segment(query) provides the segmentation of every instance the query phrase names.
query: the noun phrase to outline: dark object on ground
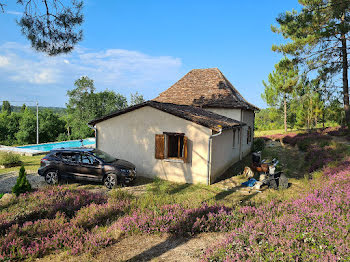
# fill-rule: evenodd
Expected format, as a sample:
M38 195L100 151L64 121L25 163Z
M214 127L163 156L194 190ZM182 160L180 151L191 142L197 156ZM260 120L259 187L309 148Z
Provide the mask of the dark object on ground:
M15 185L12 189L12 192L17 196L22 193L25 193L31 191L32 188L30 183L29 182L26 177L26 174L24 166L22 165L19 172L19 176Z
M127 161L116 158L98 149L84 148L72 148L68 149L57 149L53 150L41 160L41 166L38 171L39 175L44 176L47 183L50 184L57 184L60 179L63 178L100 182L104 183L106 187L110 189L116 187L118 183L124 185L128 184L136 178L136 170L135 165Z
M288 188L289 184L288 183L288 179L282 172L278 172L274 174L269 176L264 182L271 188L276 189L274 190L280 189L284 189Z
M253 164L260 164L261 160L261 153L260 151L258 152L253 152L252 155L252 160Z
M241 185L247 187L253 187L257 181L256 179L252 178L247 181L242 183Z

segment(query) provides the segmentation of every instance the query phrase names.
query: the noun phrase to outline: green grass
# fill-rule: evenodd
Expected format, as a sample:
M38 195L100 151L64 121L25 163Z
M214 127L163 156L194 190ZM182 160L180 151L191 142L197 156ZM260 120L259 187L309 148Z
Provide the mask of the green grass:
M284 129L279 129L275 130L271 130L257 131L254 132L254 136L257 137L265 136L270 135L281 134L285 134L285 133ZM292 129L287 129L287 133L292 132L296 132L300 133L304 132L304 130Z
M27 172L28 173L33 172L37 172L37 171L40 166L40 160L42 159L43 155L40 155L36 156L20 156L20 162L21 160ZM20 168L20 166L15 167L0 169L0 174L9 173L7 172L16 171L18 172Z
M265 136L270 135L281 134L285 134L285 133L284 129L277 129L275 130L257 130L254 132L254 136L257 137ZM296 133L303 133L307 131L307 129L305 128L298 129L296 128L292 129L288 128L287 131L287 133L291 132ZM325 127L332 127L339 126L339 124L335 123L325 123ZM316 128L323 128L323 126L322 124L318 124Z

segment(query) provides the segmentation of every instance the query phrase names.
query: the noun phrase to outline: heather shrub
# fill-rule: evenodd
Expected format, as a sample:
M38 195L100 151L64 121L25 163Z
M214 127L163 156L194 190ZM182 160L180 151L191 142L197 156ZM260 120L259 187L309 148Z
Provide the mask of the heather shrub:
M258 151L262 151L265 147L265 140L262 138L255 138L253 142L253 151L257 152Z
M125 200L129 200L133 198L133 195L124 190L122 190L119 188L115 189L110 190L109 194L109 198L114 200L116 201Z
M125 200L118 201L110 200L106 203L98 204L93 203L88 206L84 207L77 211L75 217L71 220L71 224L85 228L90 229L96 226L106 225L107 223L115 220L120 216L124 215L126 209L130 206L130 202Z
M323 147L330 146L331 145L331 141L327 140L321 140L318 144L319 146L323 148Z
M21 197L17 199L17 202L7 208L0 210L0 234L1 234L12 225L17 223L21 224L27 221L33 221L39 219L55 217L56 213L59 212L63 213L68 217L73 217L76 211L92 203L101 204L106 203L107 199L104 195L83 190L70 190L61 186L56 186L52 187L46 187L33 192L21 195Z
M248 215L240 227L235 227L224 241L208 249L201 261L350 261L350 236L348 232L350 215L350 161L346 160L334 167L325 167L322 178L322 183L318 180L312 184L309 192L300 196L296 199L277 203L271 202L267 205L256 207L241 207L240 212Z
M81 227L70 223L65 215L59 212L58 212L54 219L43 219L33 222L25 222L22 226L17 224L11 226L5 236L0 237L0 260L6 261L21 260L28 258L32 258L41 257L49 253L54 250L67 250L72 254L77 254L83 252L89 252L108 245L112 240L105 235L102 235L97 232L86 231Z
M303 139L305 140L301 140L297 142L298 149L302 151L306 152L310 145L312 141L307 139Z
M213 206L209 206L205 204L198 208L185 208L178 204L160 206L159 210L153 210L147 209L143 210L139 209L135 211L130 215L122 218L110 228L113 229L118 228L124 232L129 233L158 233L162 232L171 233L177 235L191 235L202 232L226 232L241 220L237 218L235 213L231 212L232 209L222 206L215 205Z
M29 182L26 177L27 174L26 174L24 166L22 165L19 171L19 176L16 183L12 189L12 192L18 196L23 193L25 193L31 191L32 188L30 183Z
M18 154L14 154L10 152L5 152L7 153L0 153L0 165L7 165L14 164L18 164L22 161L20 161L20 156Z

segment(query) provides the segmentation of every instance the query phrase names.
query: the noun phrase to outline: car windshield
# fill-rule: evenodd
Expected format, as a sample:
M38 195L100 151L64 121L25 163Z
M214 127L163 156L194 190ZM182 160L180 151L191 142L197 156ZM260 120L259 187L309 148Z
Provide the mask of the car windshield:
M97 149L95 149L95 150L91 152L94 156L98 158L103 160L105 162L112 162L118 159L116 159L116 158L112 156L107 153Z

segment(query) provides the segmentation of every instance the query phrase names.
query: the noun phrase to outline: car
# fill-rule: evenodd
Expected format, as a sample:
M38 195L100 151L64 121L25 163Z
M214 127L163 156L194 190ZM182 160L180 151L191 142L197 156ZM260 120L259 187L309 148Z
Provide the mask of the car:
M136 170L135 165L129 162L112 156L98 149L90 148L68 148L66 149L57 149L51 150L43 159L42 157L40 167L38 170L38 174L44 177L46 182L49 184L57 184L62 178L99 182L103 183L109 189L115 188L118 184L123 185L129 185L136 177Z

